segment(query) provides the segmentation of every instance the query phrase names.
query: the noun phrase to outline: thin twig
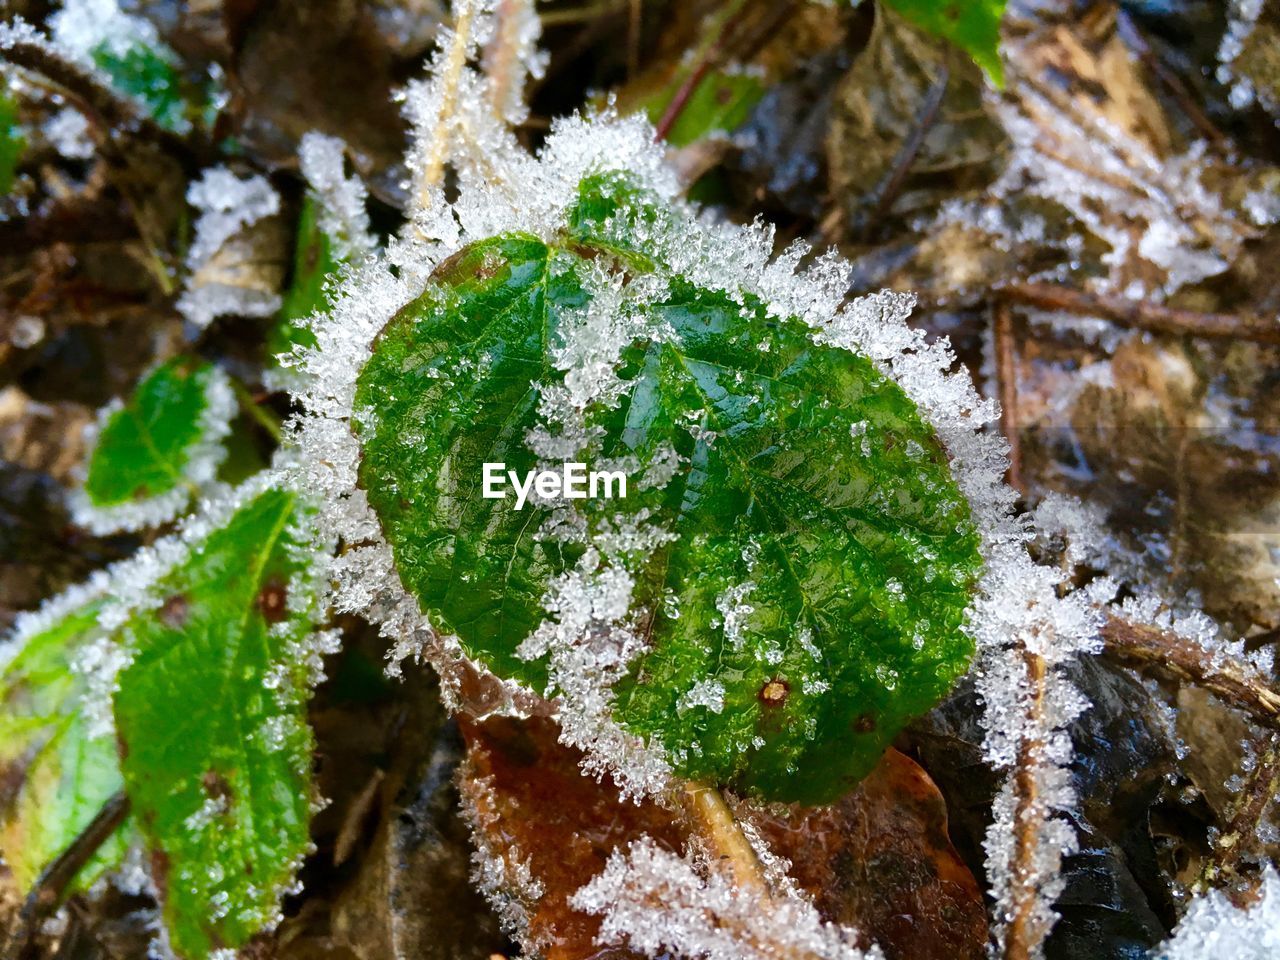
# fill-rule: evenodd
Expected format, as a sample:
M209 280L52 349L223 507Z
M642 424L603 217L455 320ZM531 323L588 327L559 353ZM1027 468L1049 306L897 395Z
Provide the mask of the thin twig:
M33 946L35 935L45 917L59 904L68 886L111 835L124 821L130 811L130 802L125 792L121 791L111 797L92 820L61 854L49 864L39 876L20 910L15 931L5 948L4 957L8 960L23 960Z
M1013 283L996 288L995 295L1007 301L1047 310L1057 310L1080 315L1100 317L1124 326L1168 334L1218 339L1242 340L1271 345L1280 345L1280 323L1277 318L1192 311L1119 296L1088 293L1062 286L1044 283Z
M1015 847L1011 866L1010 897L1012 909L1005 932L1004 960L1030 960L1048 932L1037 919L1036 905L1038 900L1036 859L1044 820L1044 809L1036 776L1036 770L1043 745L1039 739L1024 738L1019 745L1013 782L1014 806L1013 820ZM1045 697L1046 665L1042 657L1023 648L1023 657L1031 690L1028 717L1031 727L1042 727L1043 702Z
M693 68L680 85L656 126L655 141L665 140L680 117L696 89L711 69L719 63L727 44L728 38L749 0L733 0L717 18L717 23L709 41L705 43L697 58Z
M768 889L761 864L754 850L734 818L719 791L709 785L687 781L682 787L681 801L690 825L698 836L704 841L738 887L757 891L762 896L768 897Z
M1210 691L1231 705L1249 714L1255 722L1274 730L1280 730L1280 695L1262 674L1249 665L1214 653L1195 642L1175 633L1113 615L1101 627L1105 653L1114 660L1135 667L1157 667L1179 679Z
M1024 492L1021 470L1020 428L1018 420L1017 376L1016 354L1012 324L1012 313L1007 303L997 302L993 309L993 343L995 356L1002 431L1009 444L1009 465L1006 477L1008 484L1020 492Z
M431 189L439 185L443 178L447 149L446 125L451 121L456 110L459 83L466 63L467 53L475 12L476 0L462 0L454 29L454 34L442 75L442 94L440 108L432 135L429 152L420 175L418 186L419 203L425 208L430 205Z
M1280 781L1280 733L1273 731L1261 739L1254 766L1240 791L1227 825L1215 842L1213 854L1209 859L1195 885L1198 890L1203 891L1237 875L1245 854L1257 847L1257 828L1266 809L1274 798Z
M934 82L928 90L919 110L911 133L898 152L888 180L881 191L876 206L861 230L863 241L869 240L873 230L888 213L899 194L928 134L936 123L949 81L949 70L943 63Z
M1151 47L1130 15L1123 8L1117 7L1116 12L1118 30L1122 38L1167 89L1185 115L1207 140L1218 147L1226 143L1226 137L1209 118L1191 94L1183 80L1166 65Z

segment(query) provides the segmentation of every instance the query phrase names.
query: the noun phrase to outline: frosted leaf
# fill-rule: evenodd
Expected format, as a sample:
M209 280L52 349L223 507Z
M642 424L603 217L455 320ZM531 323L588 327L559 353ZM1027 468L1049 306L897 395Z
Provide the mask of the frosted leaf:
M195 237L187 256L188 278L176 305L181 314L198 328L206 327L217 317L226 315L269 316L279 308L281 300L274 284L265 282L254 269L255 249L247 229L280 212L280 198L265 178L257 175L241 178L223 166L209 170L189 187L186 201L200 213L195 224Z
M576 909L603 917L597 942L603 946L623 946L649 956L658 956L664 951L699 960L778 960L798 956L835 960L872 960L883 957L878 948L859 949L857 932L823 921L812 904L790 891L778 896L764 896L758 891L738 886L711 867L704 878L692 861L663 849L646 837L612 854L603 872L574 894L569 903Z
M1209 166L1205 143L1194 143L1183 153L1162 157L1149 143L1079 102L1052 96L1014 70L1004 94L989 90L986 95L1013 145L1004 170L982 199L948 201L927 230L954 224L989 235L997 246L1007 250L1026 242L1059 247L1063 262L1075 265L1072 277L1078 277L1084 237L1093 235L1109 247L1099 260L1104 274L1089 282L1098 290L1139 298L1164 298L1227 269L1256 230L1251 222L1237 215L1205 174ZM1033 197L1062 206L1078 230L1064 239L1052 239L1028 223L1020 201ZM1037 45L1053 42L1034 30L1025 37L1010 37L1006 43L1010 61L1038 63L1043 54ZM1061 271L1036 277L1047 280L1066 278ZM1063 318L1062 326L1082 322Z
M125 439L145 438L145 455L127 446L103 452L98 439L125 409L119 399L106 404L85 428L86 463L74 471L76 485L69 493L68 500L75 523L98 535L157 526L173 520L187 507L194 493L208 489L216 482L217 472L228 452L225 443L238 407L229 376L218 367L206 364L190 374L203 383L203 405L193 422L194 440L175 451L167 447L161 452L151 440L158 421L156 405L149 403L141 416L125 412L140 432ZM136 460L177 470L170 487L149 496L132 496L120 502L95 502L93 491L85 486L89 476L113 472L122 477L129 476ZM165 377L167 386L159 403L177 398L172 362L150 371L141 382L157 376ZM192 423L178 421L179 428Z
M1214 890L1196 898L1190 904L1170 939L1152 953L1154 960L1207 960L1213 958L1236 960L1269 960L1280 953L1280 878L1273 867L1268 866L1263 873L1256 901L1243 909L1234 905L1222 891Z

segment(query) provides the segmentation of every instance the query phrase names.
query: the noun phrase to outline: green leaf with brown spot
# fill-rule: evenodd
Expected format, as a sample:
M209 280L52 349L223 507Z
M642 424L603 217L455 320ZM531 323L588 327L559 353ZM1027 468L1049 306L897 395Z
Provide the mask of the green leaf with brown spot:
M133 660L120 674L114 704L125 785L149 851L171 944L180 958L203 958L217 948L238 948L275 920L283 894L291 887L309 843L312 735L306 721L313 594L300 586L307 582L309 510L292 490L269 490L252 496L226 521L193 546L191 554L149 589L158 607L136 615L122 628Z

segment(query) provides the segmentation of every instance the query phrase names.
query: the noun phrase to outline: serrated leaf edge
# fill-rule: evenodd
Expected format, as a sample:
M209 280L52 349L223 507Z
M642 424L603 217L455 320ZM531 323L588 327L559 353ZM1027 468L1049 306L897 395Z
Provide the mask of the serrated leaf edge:
M226 439L237 410L237 402L230 378L219 366L211 365L204 393L204 407L198 419L199 434L195 442L186 449L186 459L182 468L182 483L157 495L115 505L103 506L93 503L85 488L88 471L99 438L112 419L124 409L125 402L117 397L101 408L84 430L85 455L73 473L74 486L68 494L67 502L74 522L97 536L136 531L163 525L178 517L192 500L193 490L206 490L215 482L217 471L227 456ZM139 379L139 384L163 365L158 363Z

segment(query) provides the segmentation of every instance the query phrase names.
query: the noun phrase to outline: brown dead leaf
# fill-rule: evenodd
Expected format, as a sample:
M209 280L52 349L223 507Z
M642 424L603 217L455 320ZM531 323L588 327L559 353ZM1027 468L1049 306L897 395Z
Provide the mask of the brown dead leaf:
M890 748L870 775L842 800L828 807L793 810L783 817L756 810L751 815L773 850L793 861L790 875L813 896L824 917L855 926L883 948L887 957L917 960L976 960L986 955L987 921L981 888L950 843L944 798L922 768L904 754Z
M824 916L855 926L876 940L891 960L960 960L983 955L987 934L984 905L978 884L950 845L943 798L921 768L896 750L889 750L879 767L841 802L829 807L768 812L743 804L739 810L759 825L775 853L793 862L792 877L813 897ZM559 745L551 721L493 720L462 725L469 753L460 788L473 823L473 836L489 862L502 867L489 875L492 896L510 904L511 914L525 924L521 940L541 944L545 960L634 956L625 950L601 953L594 941L600 921L569 909L567 899L603 868L611 852L646 834L668 849L682 850L688 835L669 813L652 803L621 803L612 782L597 783L579 773L577 753Z

